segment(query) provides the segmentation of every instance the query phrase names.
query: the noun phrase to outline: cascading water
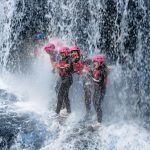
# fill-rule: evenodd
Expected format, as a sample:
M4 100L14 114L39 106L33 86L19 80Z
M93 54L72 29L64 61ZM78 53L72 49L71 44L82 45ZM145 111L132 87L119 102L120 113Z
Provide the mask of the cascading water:
M1 48L0 55L0 63L1 61L0 66L1 70L2 70L2 66L4 66L3 68L5 68L7 64L7 60L9 53L10 48L11 46L11 42L9 42L11 37L11 21L13 13L15 6L14 8L15 3L12 1L2 1L0 5L1 14L0 19L0 34L1 32L0 41L0 50Z
M149 125L150 121L149 82L150 73L149 70L149 33L150 25L149 21L150 5L146 0L100 0L81 0L74 1L68 0L46 0L48 1L37 0L33 1L29 0L10 0L4 1L0 4L1 15L0 18L0 72L1 70L0 83L1 87L0 92L0 149L4 150L9 149L13 150L20 149L32 150L36 149L47 150L51 149L53 150L62 149L60 150L75 149L84 150L101 149L105 150L116 149L131 149L148 150L150 145ZM56 97L54 87L57 77L51 73L51 68L49 64L48 56L44 55L41 59L34 59L32 54L35 47L35 43L33 39L35 33L40 31L45 32L48 40L58 41L62 44L72 45L77 44L82 48L82 54L91 56L95 53L103 52L108 57L108 64L112 65L112 70L109 76L107 91L103 105L103 125L95 131L85 126L86 122L84 119L85 107L84 109L83 90L79 85L74 83L70 91L72 113L65 121L61 121L55 118ZM91 120L94 122L96 116L91 116ZM6 74L6 69L11 72Z

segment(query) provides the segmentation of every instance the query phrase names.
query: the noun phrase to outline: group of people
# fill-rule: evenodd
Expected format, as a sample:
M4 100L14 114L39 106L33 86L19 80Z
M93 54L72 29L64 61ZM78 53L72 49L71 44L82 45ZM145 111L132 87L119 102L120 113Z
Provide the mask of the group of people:
M60 86L58 90L57 97L58 101L57 102L56 113L59 114L64 103L68 114L69 113L71 113L71 110L69 96L69 90L73 82L73 74L77 74L82 78L85 95L85 103L87 114L91 113L90 112L91 106L91 98L93 101L94 107L96 111L97 115L97 118L98 122L102 122L102 112L101 103L103 99L105 94L107 78L108 70L107 66L105 62L105 56L100 54L93 56L92 60L88 59L84 60L81 59L80 48L76 46L68 47L61 47L59 50L59 54L60 58L59 61L57 55L57 50L55 49L55 45L51 43L48 43L44 48L45 52L49 55L51 64L53 68L53 70L59 74L60 78L59 82ZM93 97L90 90L91 88L91 84L94 88L94 92Z
M67 113L71 113L70 101L69 96L69 90L73 82L73 75L77 73L82 80L83 82L84 93L85 97L85 103L86 111L87 115L89 115L91 110L91 106L92 100L97 116L97 121L100 122L102 121L102 111L101 102L103 101L105 94L107 81L108 73L108 67L106 64L105 59L106 59L104 55L100 54L95 55L91 58L87 58L83 60L81 56L80 49L78 46L64 47L59 48L57 51L56 46L55 47L54 43L49 43L44 47L44 51L49 55L51 64L53 69L53 72L58 73L60 78L57 84L59 84L59 88L57 90L57 102L56 113L59 114L62 108L62 107L66 107ZM93 88L93 93L92 95L91 88L92 86Z

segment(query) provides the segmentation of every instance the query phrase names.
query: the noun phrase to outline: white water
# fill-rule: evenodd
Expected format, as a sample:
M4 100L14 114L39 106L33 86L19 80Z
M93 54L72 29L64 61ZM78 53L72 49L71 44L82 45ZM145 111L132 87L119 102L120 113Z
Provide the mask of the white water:
M140 149L148 150L150 145L150 135L148 131L142 127L140 121L133 119L129 119L125 117L128 113L124 103L120 97L120 102L117 101L117 99L112 99L113 97L112 92L111 85L108 87L108 91L107 95L105 99L103 110L104 110L104 116L102 125L96 131L92 131L85 126L83 122L84 116L84 110L80 110L78 107L73 109L79 111L74 111L64 122L60 123L58 119L54 118L55 112L54 112L56 105L56 97L54 91L53 85L54 81L54 76L50 72L49 67L47 63L43 63L36 65L35 74L33 74L33 78L22 78L11 76L9 78L1 80L1 87L10 91L16 94L20 100L13 106L15 107L11 109L19 114L24 113L33 113L37 114L35 120L39 120L44 124L43 128L45 128L47 132L46 135L46 139L41 149L42 150L50 150L48 149L59 150L57 149L65 150L88 149L92 150L96 149L109 150L121 150L119 149L128 150L142 150ZM12 150L17 149L21 149L21 140L22 138L19 134L15 144L15 145L11 147ZM113 80L120 79L112 74L111 76ZM73 106L74 102L72 102L72 108L80 105L74 105ZM94 123L95 121L95 116L91 117ZM30 146L26 149L32 149ZM50 83L49 86L45 83ZM39 68L41 70L39 73ZM25 139L28 140L29 137ZM51 87L51 90L48 88Z
M112 71L109 77L109 82L106 96L103 105L103 110L104 114L102 126L93 132L84 125L84 117L85 109L83 105L83 100L80 94L72 94L73 90L78 93L77 85L73 85L70 93L72 113L64 122L60 123L58 119L54 118L57 99L55 93L54 88L56 80L56 76L51 73L51 69L49 66L49 61L46 55L44 60L36 60L36 62L31 69L33 69L32 74L25 76L9 74L1 75L0 80L0 85L1 89L5 89L17 95L19 100L5 113L15 112L19 114L26 113L30 115L36 120L37 120L36 124L42 123L43 124L42 128L46 130L46 137L43 144L40 149L43 150L70 150L68 149L75 150L79 149L82 150L86 149L93 150L139 150L149 150L150 144L150 136L149 131L144 128L139 120L132 117L132 111L135 112L136 107L129 107L127 99L128 99L127 87L122 87L122 81L125 81L125 78L122 74L121 66L117 65L113 67ZM4 42L7 44L6 48L2 48L0 55L4 67L4 69L7 63L7 57L12 43L9 42L10 34L10 22L12 15L12 13L15 9L13 1L3 1L3 4L0 4L1 11L5 8L11 8L6 17L3 12L2 18L0 18L0 33L3 33L0 40L0 48ZM74 19L69 27L64 25L61 28L62 31L67 30L65 34L57 35L54 27L52 32L54 37L60 36L63 40L72 39L67 44L74 43L75 36L72 32L72 28L75 22L76 18L73 13L73 9L69 8L75 8L76 2L71 2L69 6L61 5L64 13L62 17L65 20L69 12ZM96 42L99 37L97 30L99 30L98 26L101 22L94 22L94 16L89 25L89 29L94 28L93 34L89 36L88 42L89 46L92 42L96 47ZM121 34L117 42L121 42L127 31L126 24L126 10L127 2L126 5L120 4L126 8L123 12L123 16L120 28L121 28ZM92 12L92 16L96 15L96 10L103 9L104 6L103 1L95 7L94 0L90 2L90 11ZM11 150L18 150L22 149L23 137L21 133L17 137L15 144L11 148ZM25 150L32 149L32 144L24 148ZM140 45L141 40L139 32L139 49L143 49ZM93 123L96 119L95 116L91 116ZM4 18L8 18L9 21L6 23ZM25 138L27 144L29 139L29 137ZM56 6L54 2L48 1L53 3L53 8ZM51 24L56 23L51 20ZM1 108L4 106L2 101ZM37 115L32 116L33 112ZM99 21L100 21L101 16L99 16ZM45 133L42 132L40 136ZM48 17L50 17L48 13Z
M3 69L5 69L6 65L8 60L7 60L9 53L10 48L12 43L10 42L11 34L11 28L10 30L12 15L13 17L13 13L15 10L15 1L11 0L5 1L6 0L1 0L0 5L0 33L1 34L0 39L0 64L3 64ZM1 66L0 68L1 70Z

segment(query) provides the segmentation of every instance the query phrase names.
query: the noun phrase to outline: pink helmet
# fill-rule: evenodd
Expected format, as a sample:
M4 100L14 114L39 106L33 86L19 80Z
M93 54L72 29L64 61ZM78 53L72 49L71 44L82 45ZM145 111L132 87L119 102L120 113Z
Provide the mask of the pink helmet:
M55 45L51 43L47 44L44 48L44 49L47 53L52 52L56 51L55 50Z
M70 52L77 51L80 56L80 48L76 46L74 46L70 48Z
M67 47L61 47L59 51L61 53L65 53L66 57L67 56L69 52L69 48Z
M93 57L93 62L97 62L101 64L103 64L105 61L105 56L101 54L99 54L94 56Z

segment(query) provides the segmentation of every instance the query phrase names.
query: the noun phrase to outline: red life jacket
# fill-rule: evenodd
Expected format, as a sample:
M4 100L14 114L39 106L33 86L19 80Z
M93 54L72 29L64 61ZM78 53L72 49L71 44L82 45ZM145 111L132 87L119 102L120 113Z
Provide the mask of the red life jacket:
M80 59L78 62L74 62L73 65L74 72L80 75L81 75L84 67L84 65L81 61Z
M100 70L94 69L92 73L94 79L99 80L101 73L100 75Z
M92 73L92 75L94 79L99 80L101 76L101 71L97 69L94 69ZM106 86L107 82L107 75L104 79L103 84L102 86ZM98 82L97 81L97 83L98 83Z
M59 62L56 66L56 67L58 70L59 75L65 77L70 77L72 75L73 71L73 67L70 63L68 59L63 60L59 61Z
M59 73L59 75L64 75L65 73L65 69L66 61L64 60L62 61L60 61L58 65Z

